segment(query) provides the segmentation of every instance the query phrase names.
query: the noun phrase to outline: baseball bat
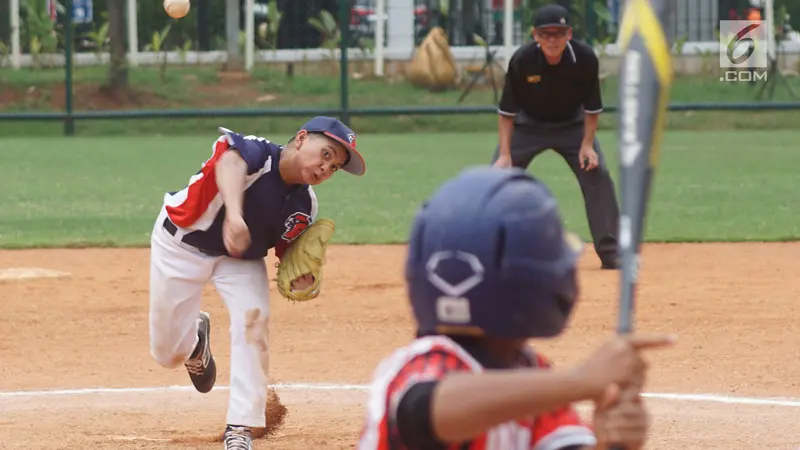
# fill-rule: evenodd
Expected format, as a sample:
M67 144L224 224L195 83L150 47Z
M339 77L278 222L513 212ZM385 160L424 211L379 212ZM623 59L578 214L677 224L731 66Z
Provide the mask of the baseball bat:
M618 324L618 333L625 334L632 332L635 307L635 290L637 283L640 249L652 180L659 161L662 137L672 77L672 68L669 42L662 26L668 14L668 7L675 0L629 0L622 21L620 31L620 45L623 53L620 71L619 106L619 152L621 199L619 231L619 241L621 261L621 282Z
M621 197L619 235L621 266L621 281L617 330L621 334L632 333L634 324L635 301L640 255L640 249L652 180L659 161L662 136L665 122L672 75L670 44L664 29L676 0L627 0L620 28L619 42L622 53L620 72L619 107L619 152ZM612 446L612 450L623 450L622 446Z

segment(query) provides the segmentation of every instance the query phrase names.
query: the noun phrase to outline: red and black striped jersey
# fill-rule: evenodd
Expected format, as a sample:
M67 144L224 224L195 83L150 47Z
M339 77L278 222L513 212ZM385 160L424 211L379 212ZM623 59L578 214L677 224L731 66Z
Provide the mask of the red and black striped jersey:
M430 336L417 339L409 345L397 350L380 364L374 374L367 406L367 412L357 450L412 450L403 443L395 422L397 408L404 395L414 384L442 380L448 373L459 371L481 372L485 369L471 354L453 340L443 336ZM505 423L495 427L472 441L451 446L451 450L556 450L596 444L596 440L592 430L584 424L574 407L566 407L537 417ZM549 368L550 362L539 353L529 353L525 366Z

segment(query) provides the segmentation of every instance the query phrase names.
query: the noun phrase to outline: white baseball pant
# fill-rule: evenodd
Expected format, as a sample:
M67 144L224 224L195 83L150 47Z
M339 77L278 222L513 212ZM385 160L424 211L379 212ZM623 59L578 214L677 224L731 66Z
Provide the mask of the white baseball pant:
M225 303L230 315L231 360L229 400L227 416L227 424L264 428L267 391L267 375L262 367L268 358L267 331L269 308L269 288L265 260L244 260L223 256L217 257L209 256L180 241L185 232L180 227L173 237L162 227L167 211L162 207L152 233L151 242L150 287L150 338L151 354L160 365L167 368L177 368L189 358L197 343L197 315L200 310L202 292L206 283L210 280ZM254 341L252 327L248 333L247 317L253 315L255 309L260 313L258 342Z

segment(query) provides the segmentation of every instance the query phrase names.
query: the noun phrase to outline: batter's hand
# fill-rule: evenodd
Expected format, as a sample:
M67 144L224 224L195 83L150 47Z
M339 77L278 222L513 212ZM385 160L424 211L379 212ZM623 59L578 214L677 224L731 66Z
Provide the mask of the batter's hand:
M586 361L578 369L578 376L586 382L592 398L600 398L611 384L623 385L635 385L639 384L647 368L647 364L642 355L642 350L665 347L674 344L674 337L663 335L654 336L616 336L601 347Z
M493 165L493 167L500 168L508 168L512 167L512 161L510 155L503 154L501 153L498 157L498 158Z
M607 389L603 397L596 405L593 420L593 426L598 442L598 448L606 448L612 445L622 447L628 450L636 450L644 448L650 425L650 418L641 400L639 387L633 385L622 390L616 385L611 385Z
M597 154L591 145L582 145L579 152L579 162L581 169L588 171L592 170L599 166L599 158Z
M229 254L234 257L239 257L248 249L251 243L251 238L248 227L241 215L226 215L223 225L223 238L224 244Z

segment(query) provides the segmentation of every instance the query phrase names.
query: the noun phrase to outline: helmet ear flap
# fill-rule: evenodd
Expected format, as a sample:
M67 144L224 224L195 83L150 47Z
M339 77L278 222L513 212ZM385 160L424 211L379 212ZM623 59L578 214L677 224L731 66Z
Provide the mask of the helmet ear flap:
M557 302L557 306L559 310L564 317L569 317L573 308L574 304L574 300L569 298L562 294L558 294L556 298Z

